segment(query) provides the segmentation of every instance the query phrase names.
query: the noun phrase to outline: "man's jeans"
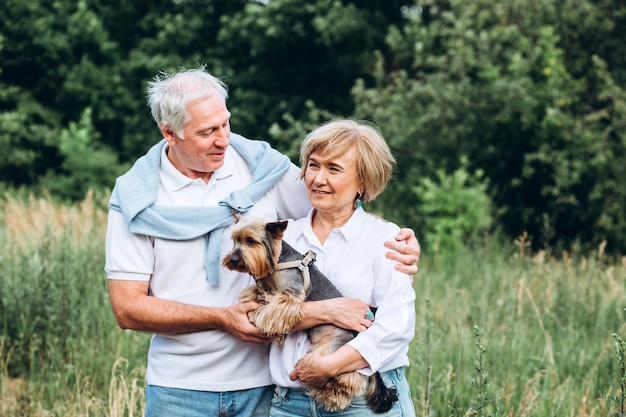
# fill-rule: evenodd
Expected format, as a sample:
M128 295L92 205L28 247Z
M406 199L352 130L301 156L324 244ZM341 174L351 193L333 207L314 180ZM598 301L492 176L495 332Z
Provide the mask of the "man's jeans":
M146 389L146 404L145 417L268 417L274 387L270 386L238 391L222 392L207 392L179 389L148 385Z

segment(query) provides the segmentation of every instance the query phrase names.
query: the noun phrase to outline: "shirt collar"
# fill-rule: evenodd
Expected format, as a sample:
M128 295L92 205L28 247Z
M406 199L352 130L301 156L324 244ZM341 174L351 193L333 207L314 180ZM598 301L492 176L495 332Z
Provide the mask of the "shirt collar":
M172 191L177 191L194 182L195 180L186 176L176 169L167 156L167 151L169 144L162 147L161 156L161 181L166 188ZM223 166L214 172L211 179L219 180L233 175L234 167L234 160L228 155L232 152L230 147L227 148Z

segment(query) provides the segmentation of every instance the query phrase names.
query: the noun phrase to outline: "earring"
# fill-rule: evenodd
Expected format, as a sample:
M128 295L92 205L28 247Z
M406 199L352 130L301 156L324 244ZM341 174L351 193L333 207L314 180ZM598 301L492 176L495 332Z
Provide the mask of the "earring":
M354 203L354 208L357 209L361 207L363 202L362 203L362 198L364 193L357 193L355 202Z

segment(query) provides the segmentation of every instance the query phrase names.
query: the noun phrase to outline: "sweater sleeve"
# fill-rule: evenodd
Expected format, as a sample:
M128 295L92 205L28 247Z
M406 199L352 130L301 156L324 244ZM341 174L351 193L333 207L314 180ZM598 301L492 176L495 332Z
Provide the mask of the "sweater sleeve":
M306 216L311 209L311 205L308 198L304 181L299 178L300 173L300 169L293 164L280 181L275 185L271 191L271 195L272 201L277 211L278 219L298 219Z

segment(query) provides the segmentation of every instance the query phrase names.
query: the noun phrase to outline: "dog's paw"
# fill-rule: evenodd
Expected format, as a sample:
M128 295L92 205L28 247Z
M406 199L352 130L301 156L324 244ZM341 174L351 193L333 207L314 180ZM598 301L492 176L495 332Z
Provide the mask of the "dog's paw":
M248 312L248 318L250 322L251 323L256 325L256 316L257 318L256 310L253 310Z
M278 319L273 310L266 305L256 310L257 314L255 319L255 323L257 327L267 334L276 337L284 337L283 335L289 332L298 321L289 317Z
M277 335L279 336L275 336L274 341L277 345L278 347L282 347L283 343L284 345L285 336L283 335Z

